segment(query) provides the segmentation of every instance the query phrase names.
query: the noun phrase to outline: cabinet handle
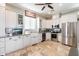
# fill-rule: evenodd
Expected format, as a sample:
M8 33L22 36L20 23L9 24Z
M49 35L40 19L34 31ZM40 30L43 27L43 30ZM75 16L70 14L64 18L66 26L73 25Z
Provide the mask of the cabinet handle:
M10 41L12 38L9 38Z
M16 41L17 41L17 39L13 40Z

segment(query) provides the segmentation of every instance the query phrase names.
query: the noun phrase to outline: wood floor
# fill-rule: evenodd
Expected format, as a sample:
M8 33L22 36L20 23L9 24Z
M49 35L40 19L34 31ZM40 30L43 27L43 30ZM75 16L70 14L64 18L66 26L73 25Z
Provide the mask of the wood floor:
M19 50L15 52L8 54L10 56L67 56L69 53L69 51L71 47L66 46L56 42L50 41L44 41L46 42L42 42L33 46L31 46L27 48L25 48L21 50Z

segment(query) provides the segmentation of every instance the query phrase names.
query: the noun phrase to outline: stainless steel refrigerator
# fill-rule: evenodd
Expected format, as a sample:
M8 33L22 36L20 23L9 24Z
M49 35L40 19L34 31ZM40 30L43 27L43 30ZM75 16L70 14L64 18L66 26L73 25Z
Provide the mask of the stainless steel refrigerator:
M77 27L79 26L79 22L68 22L66 23L62 23L62 43L69 46L77 47L77 40L79 36L78 35L78 31L79 31Z

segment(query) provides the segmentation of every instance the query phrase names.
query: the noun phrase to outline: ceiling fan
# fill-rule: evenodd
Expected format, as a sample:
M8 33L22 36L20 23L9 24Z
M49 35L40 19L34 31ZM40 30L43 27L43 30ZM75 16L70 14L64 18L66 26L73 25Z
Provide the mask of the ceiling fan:
M51 6L52 3L37 3L34 5L43 5L42 10L41 8L42 12L44 10L46 6L51 9L54 10L54 7Z

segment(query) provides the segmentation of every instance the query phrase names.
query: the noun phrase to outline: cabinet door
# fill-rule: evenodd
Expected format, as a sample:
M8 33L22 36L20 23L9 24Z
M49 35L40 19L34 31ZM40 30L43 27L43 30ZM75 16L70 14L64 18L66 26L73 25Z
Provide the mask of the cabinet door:
M5 55L5 43L4 38L0 38L0 55Z
M17 49L22 49L23 47L23 37L21 36L17 36L16 38L15 36L16 42L16 49L19 50Z
M0 38L0 48L4 48L5 46L5 42L4 38Z
M38 43L41 42L42 36L41 34L37 33L33 34L31 34L31 38L32 44Z
M0 7L0 36L5 36L5 8L4 7Z
M15 28L17 26L18 22L18 18L16 12L10 11L11 10L6 10L5 15L6 13L6 27L11 28Z
M30 45L31 45L30 40L30 38L28 34L27 36L23 36L23 46L26 47Z
M6 38L6 53L8 53L12 52L16 50L16 40L12 37L8 37L10 38Z
M37 34L35 33L31 33L30 38L30 43L32 44L36 44L36 38Z
M36 44L36 36L31 35L33 36L30 37L30 41L31 45L34 44Z
M42 34L39 34L35 37L37 37L37 41L36 39L37 43L38 43L42 41Z
M41 36L37 33L32 33L30 37L31 38L30 41L31 39L31 44L35 44L41 42L40 38Z

